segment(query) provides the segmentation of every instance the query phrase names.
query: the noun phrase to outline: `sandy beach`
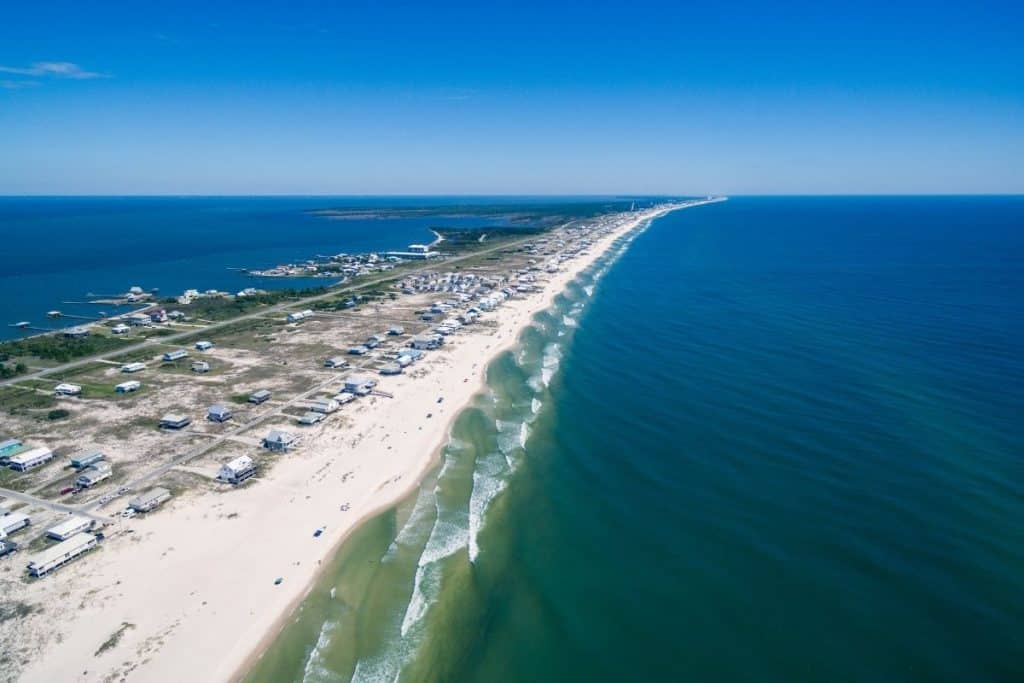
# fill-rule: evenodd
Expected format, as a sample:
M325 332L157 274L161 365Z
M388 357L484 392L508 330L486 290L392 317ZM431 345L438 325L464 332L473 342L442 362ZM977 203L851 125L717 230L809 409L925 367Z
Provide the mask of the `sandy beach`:
M635 215L544 280L535 292L510 300L485 318L491 322L449 337L445 346L417 364L415 372L382 379L380 387L395 397L370 396L343 408L343 418L304 433L301 447L287 454L257 484L218 493L199 491L173 499L159 514L117 522L102 550L61 570L58 575L25 585L26 598L49 605L44 618L28 616L14 627L41 646L18 679L28 681L179 680L237 680L287 620L338 546L361 521L399 500L416 486L446 441L452 419L481 390L487 361L515 343L521 331L580 272L600 256L617 237L667 210L663 208ZM277 426L292 429L283 419Z

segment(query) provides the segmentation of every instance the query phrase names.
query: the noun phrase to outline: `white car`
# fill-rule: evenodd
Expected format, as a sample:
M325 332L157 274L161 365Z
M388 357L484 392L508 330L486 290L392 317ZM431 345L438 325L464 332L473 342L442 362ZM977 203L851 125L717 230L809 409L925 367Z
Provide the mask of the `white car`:
M126 518L133 518L136 514L135 510L131 508L127 508L121 512L121 517Z

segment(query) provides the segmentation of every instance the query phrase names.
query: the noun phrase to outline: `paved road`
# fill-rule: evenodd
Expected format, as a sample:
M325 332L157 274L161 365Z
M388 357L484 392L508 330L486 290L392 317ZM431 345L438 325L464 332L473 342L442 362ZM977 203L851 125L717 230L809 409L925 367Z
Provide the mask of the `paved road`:
M10 499L46 508L58 512L79 514L101 522L107 522L111 521L109 517L92 513L86 509L94 506L82 506L70 505L39 498L33 495L12 490L0 488L0 495Z

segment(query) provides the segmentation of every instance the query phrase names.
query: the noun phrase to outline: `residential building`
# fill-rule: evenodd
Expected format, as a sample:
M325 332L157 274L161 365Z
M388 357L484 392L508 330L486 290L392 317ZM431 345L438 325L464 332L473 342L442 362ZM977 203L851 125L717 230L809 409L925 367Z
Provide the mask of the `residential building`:
M262 444L264 448L276 452L284 452L294 447L297 443L297 437L289 432L281 430L271 430L263 440Z
M191 420L188 416L180 414L167 414L162 417L159 425L161 428L172 429L180 429L190 424Z
M142 383L140 381L132 380L115 385L115 391L118 393L130 393L138 390L142 387Z
M26 471L43 465L55 457L54 453L51 449L43 447L37 447L14 455L9 458L7 463L10 468L19 471Z
M236 485L253 476L257 470L256 466L252 459L248 456L240 456L221 466L217 478L228 483Z
M97 537L88 533L81 532L35 555L28 564L28 572L31 576L38 577L44 576L99 545Z
M46 531L46 536L59 541L64 541L70 538L76 534L90 530L94 524L93 520L83 516L71 515Z
M70 463L73 468L78 469L82 469L105 459L104 453L98 450L91 449L75 452L70 458Z
M232 413L230 409L222 405L213 405L208 409L207 418L212 421L219 422L224 422L230 420L232 417Z
M139 513L143 513L151 511L155 509L161 505L171 497L170 491L161 487L156 487L145 492L133 499L129 501L129 507Z
M260 404L268 400L271 396L271 391L264 389L255 392L248 397L248 402L255 404Z
M79 396L82 391L82 387L79 385L67 383L61 383L56 386L54 392L56 396Z
M89 488L111 477L112 475L112 467L110 463L103 461L99 461L83 469L75 480L77 486L85 488Z

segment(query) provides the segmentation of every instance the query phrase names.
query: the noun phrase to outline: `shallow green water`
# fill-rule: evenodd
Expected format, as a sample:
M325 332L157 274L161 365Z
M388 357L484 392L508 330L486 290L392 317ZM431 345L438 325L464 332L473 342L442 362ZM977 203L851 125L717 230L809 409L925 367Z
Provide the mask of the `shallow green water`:
M1024 433L1024 266L1024 200L994 198L860 198L852 199L742 199L672 214L641 234L610 268L607 261L582 278L523 334L521 347L494 360L488 371L488 392L458 418L443 463L408 502L374 519L346 544L331 570L249 678L253 681L736 680L1024 680Z

